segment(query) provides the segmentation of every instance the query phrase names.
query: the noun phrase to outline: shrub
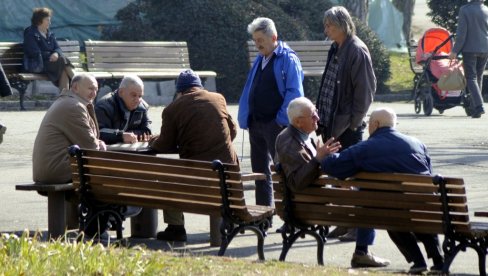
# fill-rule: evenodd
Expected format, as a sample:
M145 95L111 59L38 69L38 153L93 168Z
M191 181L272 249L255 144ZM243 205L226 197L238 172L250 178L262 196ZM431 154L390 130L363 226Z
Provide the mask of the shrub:
M322 20L323 12L332 6L328 0L285 0L263 1L255 0L251 1L241 0L230 1L224 0L189 0L185 1L169 0L164 1L152 0L136 0L118 12L116 18L122 22L120 27L107 28L103 32L103 39L116 40L136 40L187 41L192 69L198 70L212 70L217 72L216 80L218 91L225 95L229 102L236 102L239 98L249 70L247 43L250 37L247 33L247 26L255 17L264 16L274 19L281 40L316 40L323 39L323 29ZM317 87L318 80L307 80L304 87ZM365 40L370 50L376 52ZM318 88L310 88L306 91L318 90ZM368 36L373 34L369 31Z

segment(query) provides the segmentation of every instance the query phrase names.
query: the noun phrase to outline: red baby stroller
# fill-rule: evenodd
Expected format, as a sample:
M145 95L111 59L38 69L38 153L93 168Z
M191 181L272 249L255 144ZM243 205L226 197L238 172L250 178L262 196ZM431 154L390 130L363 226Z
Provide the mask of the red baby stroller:
M467 115L470 116L470 96L466 89L455 91L443 91L437 86L437 82L441 74L447 71L453 66L460 66L458 60L449 60L448 56L452 48L452 36L446 29L440 28L433 28L426 31L418 44L416 55L416 62L423 66L423 71L416 82L414 90L414 96L415 112L419 114L423 104L423 113L427 116L431 115L433 108L437 109L441 115L447 109L457 106L463 106Z

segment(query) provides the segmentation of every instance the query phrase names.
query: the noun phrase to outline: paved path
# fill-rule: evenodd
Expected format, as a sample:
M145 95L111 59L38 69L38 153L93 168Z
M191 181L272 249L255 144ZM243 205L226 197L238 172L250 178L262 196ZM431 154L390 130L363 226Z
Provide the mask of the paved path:
M450 176L463 177L468 186L468 199L471 212L482 210L487 206L486 201L488 194L486 186L486 174L488 167L488 115L476 120L466 117L463 109L459 106L446 111L441 116L435 110L433 116L416 115L413 111L413 103L376 103L372 106L390 106L397 111L399 117L397 129L405 133L418 137L428 146L433 160L434 172ZM9 231L17 231L25 229L46 231L47 225L47 200L33 192L15 191L15 184L32 181L31 157L33 142L45 111L16 112L0 112L0 119L8 128L3 142L0 146L0 194L4 195L0 203L0 232ZM179 248L186 254L216 254L218 249L208 247L208 217L188 214L186 217L189 240L185 248ZM376 244L370 248L378 255L392 260L391 266L384 270L394 272L405 271L409 266L389 239L385 231L378 231ZM341 243L331 239L325 247L325 263L348 268L350 259L354 247L354 243ZM316 263L316 251L312 239L307 238L300 241L290 251L287 260L293 262ZM226 255L256 259L255 249L256 241L254 235L247 235L235 238ZM473 250L469 250L456 259L451 271L455 273L460 272L477 275L477 256ZM281 248L281 237L272 230L265 242L265 254L267 259L278 259ZM150 112L155 132L159 132L162 107L152 107ZM246 132L243 153L243 170L250 171L248 137ZM144 241L150 248L169 248L167 244L157 241ZM235 142L236 148L241 157L243 135L241 130ZM164 229L162 212L159 212L159 229ZM229 110L236 117L237 108L234 104ZM252 202L255 194L251 191L246 197ZM282 224L275 218L275 227ZM129 229L124 234L130 236ZM130 229L129 222L125 228Z

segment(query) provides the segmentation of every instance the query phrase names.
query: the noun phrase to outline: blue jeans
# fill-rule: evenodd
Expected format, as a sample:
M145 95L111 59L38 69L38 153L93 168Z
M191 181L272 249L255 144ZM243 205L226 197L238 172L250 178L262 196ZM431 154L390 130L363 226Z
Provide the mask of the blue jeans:
M356 246L368 246L373 244L375 237L375 229L371 228L358 228L357 231Z
M471 95L471 101L473 109L483 106L482 91L483 73L488 60L488 53L471 53L463 52L463 65L465 73L467 88Z

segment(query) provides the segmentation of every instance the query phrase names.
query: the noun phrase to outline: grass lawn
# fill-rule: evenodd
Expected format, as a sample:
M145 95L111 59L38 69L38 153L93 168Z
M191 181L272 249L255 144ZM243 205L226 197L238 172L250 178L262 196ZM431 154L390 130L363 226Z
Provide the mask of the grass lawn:
M387 275L386 273L368 270L351 270L351 269L281 262L277 261L253 262L248 260L223 257L203 256L184 256L167 252L150 250L143 247L134 247L130 248L96 245L89 242L85 243L56 241L47 243L38 241L37 237L29 238L26 233L20 237L12 234L3 234L0 238L0 275L308 275Z
M414 75L410 68L409 57L408 53L390 52L390 67L391 75L390 79L385 83L393 93L397 92L406 91L411 91L413 88L413 81Z

